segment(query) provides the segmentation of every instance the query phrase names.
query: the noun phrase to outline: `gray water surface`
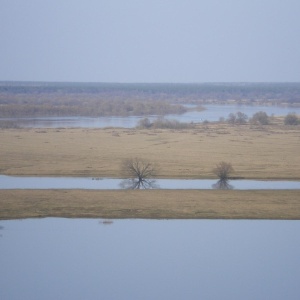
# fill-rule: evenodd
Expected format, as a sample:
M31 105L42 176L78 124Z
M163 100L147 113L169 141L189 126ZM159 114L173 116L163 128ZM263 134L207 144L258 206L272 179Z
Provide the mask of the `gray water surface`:
M100 117L96 118L88 117L56 117L34 118L20 118L16 119L12 118L4 120L16 121L18 125L22 127L45 128L70 128L74 127L87 128L95 128L114 127L131 128L135 127L142 118L148 117L151 121L155 120L158 116L130 116L126 117ZM200 123L204 121L217 121L222 117L227 118L230 113L242 112L246 114L250 117L255 113L259 111L265 111L269 116L274 115L286 116L289 113L294 112L300 115L300 107L269 106L234 105L204 105L205 110L201 111L189 111L180 115L168 115L164 118L186 123Z
M110 189L122 189L123 184L125 179L109 178L74 177L23 177L0 175L0 189L93 189L97 190ZM300 181L273 181L251 180L229 180L227 183L229 188L240 190L257 190L270 189L274 190L291 189L300 189ZM217 180L207 179L156 179L155 178L153 188L157 189L215 189L218 182Z
M187 299L192 300L207 299L280 300L284 299L298 300L300 293L299 279L300 275L300 221L198 220L115 220L109 225L103 224L102 220L88 219L67 219L47 218L19 220L0 221L0 268L0 299L18 300L23 299L70 299L77 300L102 299L119 300L124 299L163 300L167 299L178 300Z

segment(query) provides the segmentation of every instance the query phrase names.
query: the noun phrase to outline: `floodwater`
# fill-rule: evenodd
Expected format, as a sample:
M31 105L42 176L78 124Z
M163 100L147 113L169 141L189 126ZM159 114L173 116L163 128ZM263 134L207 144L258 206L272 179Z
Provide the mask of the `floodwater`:
M131 128L135 127L141 119L148 117L150 121L156 120L157 116L131 116L127 117L100 117L96 118L88 117L55 117L35 118L1 119L4 120L16 121L18 125L22 127L45 128L71 128L75 127L86 128L95 128L114 127ZM204 121L217 121L222 117L227 118L230 113L242 112L246 114L250 117L255 113L259 111L265 111L269 116L276 115L284 116L289 113L294 112L300 115L300 107L268 106L235 105L204 105L205 109L204 111L189 111L180 115L168 115L164 118L186 123L200 123Z
M80 177L38 177L12 176L0 175L0 189L93 189L97 190L116 189L120 189L124 188L124 182L127 188L131 187L126 180L115 178L102 178ZM225 186L219 185L217 180L207 179L157 179L151 180L151 184L147 187L154 189L214 189L218 188L222 189L251 190L259 190L270 189L274 190L295 189L300 189L300 181L283 181L243 180L231 180L227 181Z
M298 300L300 293L300 259L299 255L300 243L300 221L200 220L116 220L109 222L92 219L69 219L48 218L36 219L0 221L0 299L18 300L23 299L79 299L107 299L111 300L136 299L150 300L154 299L191 300L207 299L280 300L284 299Z

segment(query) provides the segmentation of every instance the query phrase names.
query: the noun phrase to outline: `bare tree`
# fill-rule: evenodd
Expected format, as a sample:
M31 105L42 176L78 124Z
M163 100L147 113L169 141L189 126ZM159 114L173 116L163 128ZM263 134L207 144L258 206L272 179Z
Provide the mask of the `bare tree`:
M228 115L227 122L231 124L235 124L236 122L236 115L233 113L231 113Z
M237 112L236 116L237 114L236 122L239 124L246 124L248 119L248 116L244 113L240 112Z
M234 170L231 164L232 163L225 162L223 161L218 163L213 171L218 177L221 181L227 181L229 178L230 172L231 174Z
M156 167L151 163L142 159L138 158L130 158L132 159L127 159L123 161L121 169L124 176L129 177L121 182L121 187L128 189L147 189L156 188L154 177L156 176Z

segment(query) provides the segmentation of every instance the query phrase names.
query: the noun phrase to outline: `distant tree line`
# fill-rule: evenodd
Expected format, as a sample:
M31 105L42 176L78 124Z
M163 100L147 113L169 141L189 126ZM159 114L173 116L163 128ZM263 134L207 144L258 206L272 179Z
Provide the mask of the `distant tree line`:
M0 82L0 117L30 117L53 116L115 116L180 114L188 109L182 105L190 103L199 105L207 103L229 103L285 105L300 106L300 83L214 83L192 84L135 84L103 83L56 83L34 82ZM233 116L232 122L244 122L241 116Z
M176 104L192 103L196 104L211 103L226 103L263 104L277 105L280 104L300 106L300 83L213 83L185 84L164 84L152 83L144 84L108 83L58 83L36 82L0 82L0 105L5 104L19 104L24 103L37 105L37 103L44 104L62 103L67 106L79 106L78 101L85 103L94 108L93 102L118 101L133 101L137 100L141 102L150 101L165 101L171 104L178 103Z
M31 97L25 96L11 97L5 97L0 95L0 118L19 117L37 117L60 116L90 116L94 117L109 116L134 116L153 115L180 114L186 112L187 109L181 105L177 104L172 104L162 100L160 101L142 101L138 99L123 100L113 99L107 100L97 99L87 94L87 97L76 95L72 97L69 95L60 97L56 95L52 97L49 95L34 95Z

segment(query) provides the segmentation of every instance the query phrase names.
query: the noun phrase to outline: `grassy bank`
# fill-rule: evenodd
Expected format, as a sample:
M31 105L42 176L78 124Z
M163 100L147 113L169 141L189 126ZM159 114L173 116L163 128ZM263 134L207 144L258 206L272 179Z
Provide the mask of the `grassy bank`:
M300 133L300 126L283 126L279 125L265 126L259 126L245 125L237 126L225 124L208 124L199 125L195 128L183 130L159 129L144 130L132 129L7 129L0 130L1 145L0 150L0 173L9 175L74 176L121 177L120 167L123 160L132 157L138 157L146 159L159 167L158 177L165 178L215 178L212 170L219 161L229 161L235 169L233 176L241 178L272 179L300 179L300 161L299 157Z
M120 218L187 219L300 219L300 206L299 191L242 191L176 190L144 190L126 191L122 190L114 191L70 190L1 190L0 195L0 219L10 219L44 217Z

